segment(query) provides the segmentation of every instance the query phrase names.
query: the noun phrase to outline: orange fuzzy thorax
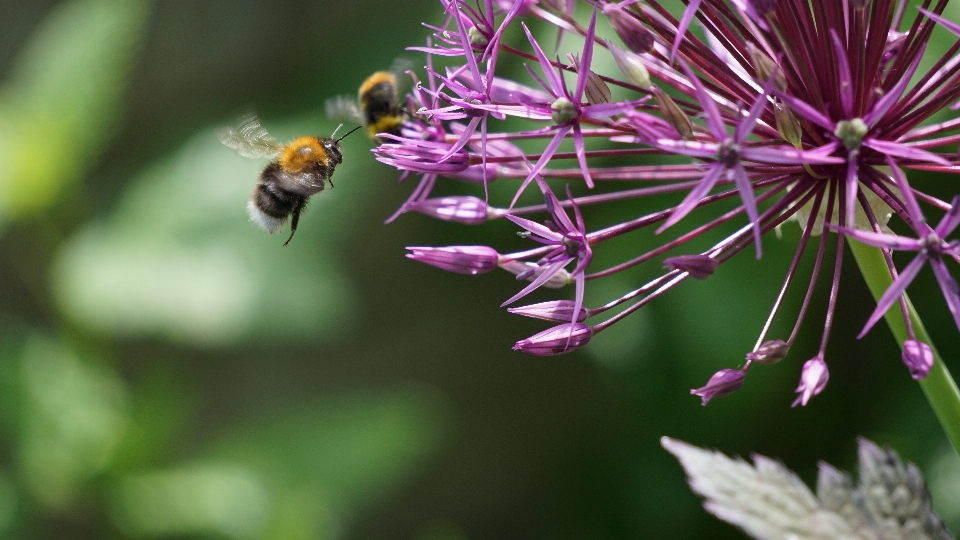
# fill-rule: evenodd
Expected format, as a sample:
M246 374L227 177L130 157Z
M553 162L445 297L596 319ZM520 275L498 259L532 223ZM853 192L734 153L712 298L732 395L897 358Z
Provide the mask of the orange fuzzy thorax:
M396 87L396 78L394 74L388 71L378 71L368 77L361 85L358 92L358 98L362 101L365 94L378 84L386 82L392 87Z
M317 137L309 136L305 136L296 139L283 148L278 158L278 163L283 170L289 172L301 172L308 167L318 163L326 163L327 159L327 154L321 142Z

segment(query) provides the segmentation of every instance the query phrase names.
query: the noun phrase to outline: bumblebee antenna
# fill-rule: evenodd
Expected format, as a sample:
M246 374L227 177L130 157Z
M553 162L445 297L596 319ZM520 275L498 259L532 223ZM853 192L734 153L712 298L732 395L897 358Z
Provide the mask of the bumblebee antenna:
M336 139L337 144L338 143L349 135L361 128L363 126L357 126L339 138Z

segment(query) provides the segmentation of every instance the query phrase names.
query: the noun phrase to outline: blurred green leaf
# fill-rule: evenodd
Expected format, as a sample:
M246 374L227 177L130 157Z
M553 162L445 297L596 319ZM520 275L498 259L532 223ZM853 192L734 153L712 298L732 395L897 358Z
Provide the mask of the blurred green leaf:
M360 392L318 403L293 405L243 421L216 441L204 462L123 477L115 486L110 513L121 528L136 536L155 536L211 532L235 538L267 538L275 540L335 538L359 506L390 493L412 468L437 449L447 430L446 402L431 387L415 386L377 393Z
M54 269L55 290L64 311L86 327L112 335L157 335L203 346L254 341L260 343L293 339L329 341L343 338L355 312L355 291L350 277L338 265L336 239L351 222L335 218L348 208L360 205L362 191L346 194L355 201L336 200L343 187L315 196L301 222L301 232L288 247L282 247L283 239L263 233L248 222L244 206L263 162L242 159L220 144L214 134L208 130L174 156L150 168L128 188L109 221L88 226L67 242ZM337 168L338 178L355 178L355 161L349 160ZM318 247L304 231L321 220L324 224Z
M257 538L262 531L268 508L268 497L260 481L245 467L212 463L196 463L165 470L127 476L118 482L114 491L113 515L119 527L136 537L148 537L196 533L217 533L233 538Z
M119 112L122 97L143 31L149 4L141 0L75 0L59 6L35 33L17 61L11 77L0 90L0 213L11 219L42 210L55 200L65 185L75 180L85 171L102 147Z
M17 457L18 476L34 497L48 507L62 509L72 504L80 493L84 483L106 468L123 436L128 424L128 394L120 378L111 370L82 361L77 353L64 344L49 338L34 336L26 341L22 351L19 378L22 402Z

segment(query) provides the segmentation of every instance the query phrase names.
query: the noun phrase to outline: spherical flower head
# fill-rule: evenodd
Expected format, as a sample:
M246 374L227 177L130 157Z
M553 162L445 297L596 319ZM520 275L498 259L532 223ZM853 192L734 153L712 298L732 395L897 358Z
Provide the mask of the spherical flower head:
M550 356L568 353L573 351L589 342L592 336L592 331L590 327L581 323L566 323L554 327L517 342L513 349L519 351L538 356Z
M406 256L411 259L449 271L463 274L474 275L489 272L497 267L500 257L497 251L487 246L449 246L447 247L407 247L410 252Z
M958 119L945 109L958 100L956 45L948 58L922 58L935 25L960 36L960 25L941 18L946 2L933 3L911 14L902 0L853 0L824 4L778 0L688 0L679 18L668 0L598 0L579 7L574 0L484 0L442 0L446 19L427 41L426 75L407 99L402 137L385 140L377 152L381 160L422 179L399 212L410 210L438 219L473 225L504 218L522 227L521 236L537 244L509 254L417 251L409 256L454 272L477 273L498 266L530 281L505 306L539 288L577 284L572 297L511 309L513 313L565 324L566 337L553 329L520 343L518 348L559 353L608 328L690 278L707 279L743 250L762 258L761 240L790 220L803 229L794 255L762 329L742 368L723 371L696 393L706 401L739 388L749 367L775 364L786 356L806 316L822 317L821 353L804 365L795 405L804 404L823 389L829 376L823 357L835 321L841 268L851 265L847 247L853 239L881 248L893 282L864 327L865 332L898 302L906 309L905 286L929 263L960 329L960 290L947 268L960 259L960 243L947 237L960 223L960 200L947 202L907 181L905 171L925 170L957 175ZM583 305L585 285L640 265L656 265L662 260L668 270L594 309ZM486 197L431 196L431 189L446 181L484 185ZM930 361L924 343L907 342L903 359L915 377L928 372ZM767 338L772 325L796 305L794 328L785 340ZM902 269L893 266L892 250L914 250L915 260ZM936 227L927 224L918 204L946 214ZM528 203L524 191L535 182L544 194L544 204ZM637 246L637 253L611 252L592 258L610 245ZM552 194L561 184L573 185L562 204ZM580 325L600 312L608 314L586 332ZM601 228L588 229L580 216L580 209ZM639 231L652 240L632 241L626 236ZM894 229L912 232L901 237L886 227L892 215ZM830 302L811 301L826 288ZM617 65L600 61L605 47ZM599 38L596 30L616 32L619 37ZM558 36L553 49L540 45ZM621 205L605 215L605 204Z
M801 381L795 392L800 394L793 403L792 406L802 405L805 406L813 396L818 395L825 387L829 379L829 374L826 363L820 355L807 361L802 368Z
M920 380L927 376L934 362L934 355L931 347L925 343L915 339L911 339L904 342L903 347L902 358L909 370L913 379Z
M703 406L706 406L709 401L714 398L726 396L733 393L742 387L745 379L745 372L740 369L722 369L714 374L705 386L690 391L692 395L696 395L701 397Z

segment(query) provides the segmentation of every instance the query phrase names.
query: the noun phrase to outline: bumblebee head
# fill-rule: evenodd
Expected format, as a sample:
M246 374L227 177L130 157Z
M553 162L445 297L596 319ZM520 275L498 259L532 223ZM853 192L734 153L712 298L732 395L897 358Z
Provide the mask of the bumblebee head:
M348 132L339 138L334 138L337 131L342 127L342 123L334 132L330 139L324 140L323 145L328 157L334 164L338 164L342 163L342 152L339 142L355 131L361 128L363 126L358 126Z

